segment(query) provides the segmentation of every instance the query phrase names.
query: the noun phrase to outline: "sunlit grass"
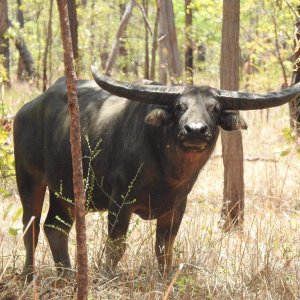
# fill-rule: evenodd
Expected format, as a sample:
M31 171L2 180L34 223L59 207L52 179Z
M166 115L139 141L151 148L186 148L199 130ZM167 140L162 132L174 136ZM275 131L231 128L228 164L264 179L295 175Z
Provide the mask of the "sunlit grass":
M287 144L280 131L289 125L286 106L270 110L268 120L266 111L244 113L249 129L243 133L245 162L245 223L243 229L227 233L222 232L218 225L222 203L223 173L220 144L218 144L212 158L200 174L197 182L189 196L188 205L174 248L174 274L182 263L183 267L171 289L169 299L297 299L300 295L300 251L300 187L299 183L300 165L300 157L294 152L284 157L274 152ZM171 281L162 281L158 275L154 247L155 221L143 221L136 217L132 218L127 250L118 268L120 276L108 282L103 281L101 274L101 261L106 233L106 214L93 213L87 216L90 288L90 299L158 299L163 297ZM8 260L12 259L3 277L6 286L0 292L0 299L17 299L26 290L18 275L22 268L25 252L22 242L16 247L22 233L21 217L16 217L21 206L14 181L10 180L7 184L12 194L9 198L2 198L0 202L0 239L1 251L0 270L3 270ZM74 296L74 289L71 284L67 287L55 289L55 272L49 248L42 232L36 253L37 279L37 290L41 299L67 299ZM24 91L24 96L19 97L20 92L10 94L10 98L16 106L25 101L28 91ZM70 238L70 253L74 263L75 253L75 233L73 228ZM26 294L28 299L32 299L32 287ZM48 204L45 200L43 219L45 218ZM11 233L10 228L15 229L16 237Z

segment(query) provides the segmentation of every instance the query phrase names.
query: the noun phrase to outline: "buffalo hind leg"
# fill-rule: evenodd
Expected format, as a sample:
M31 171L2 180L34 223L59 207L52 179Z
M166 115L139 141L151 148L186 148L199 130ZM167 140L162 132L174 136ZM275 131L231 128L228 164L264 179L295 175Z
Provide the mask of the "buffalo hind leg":
M185 203L180 209L174 209L159 217L158 217L157 221L156 236L156 240L155 249L160 273L163 277L167 277L169 275L171 267L173 254L173 245L180 226L185 209Z
M24 266L22 274L28 281L31 281L33 277L34 267L34 256L40 230L40 224L41 212L43 204L45 194L46 186L39 180L38 180L29 174L24 170L17 165L16 164L17 182L18 188L23 208L23 229L25 230L32 217L36 217L35 218L30 226L27 230L24 236L24 242L26 253L26 257Z
M116 267L118 263L122 257L126 249L126 236L130 221L131 213L128 209L128 205L124 205L118 206L113 200L111 204L108 213L108 239L106 245L106 253L105 269L106 275L110 277L115 274Z
M72 273L71 268L71 264L69 255L68 250L68 241L69 233L74 222L74 218L75 208L73 204L71 204L65 200L58 197L52 192L50 192L50 205L49 210L44 226L44 231L46 235L52 254L57 270L59 276L62 276L66 278L71 277Z

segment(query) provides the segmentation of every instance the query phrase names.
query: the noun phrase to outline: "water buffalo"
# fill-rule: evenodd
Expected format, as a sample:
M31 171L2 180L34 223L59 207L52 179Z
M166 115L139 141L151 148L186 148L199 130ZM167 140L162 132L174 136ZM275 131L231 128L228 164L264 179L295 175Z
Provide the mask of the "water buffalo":
M84 175L86 179L87 209L91 211L108 210L108 239L106 247L105 271L113 273L125 250L125 239L131 215L135 213L145 220L157 219L156 238L155 248L160 272L164 273L169 270L172 259L172 247L186 207L187 197L193 186L200 171L209 158L215 146L220 127L228 131L247 127L242 118L231 110L249 110L266 108L281 105L292 99L300 93L300 84L279 92L259 94L226 91L205 86L178 86L174 87L132 84L118 81L99 74L92 70L95 81L79 80L77 85L80 110ZM14 140L17 183L23 207L23 223L25 228L32 216L36 216L36 221L24 236L26 258L23 275L30 276L33 268L33 258L38 239L40 218L46 187L48 187L50 196L50 205L44 228L58 272L71 268L68 250L68 234L74 221L74 212L71 159L69 136L69 121L65 78L61 78L43 94L22 107L15 117L14 126Z

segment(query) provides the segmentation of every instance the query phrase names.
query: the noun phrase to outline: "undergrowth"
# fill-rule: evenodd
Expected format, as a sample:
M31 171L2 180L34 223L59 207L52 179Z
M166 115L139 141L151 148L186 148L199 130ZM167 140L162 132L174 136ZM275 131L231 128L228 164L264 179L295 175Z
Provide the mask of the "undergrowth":
M243 229L225 233L220 229L218 224L222 203L223 173L220 144L204 169L189 196L187 209L175 242L173 268L173 274L169 280L162 280L158 274L154 248L155 236L155 221L144 221L136 217L132 218L127 241L127 250L118 267L118 276L107 282L99 271L99 259L102 255L105 242L107 238L107 213L91 213L87 215L88 250L89 260L89 299L162 299L169 289L168 299L300 299L300 188L299 183L300 159L297 153L297 141L290 142L282 131L288 124L287 107L280 107L269 111L267 122L266 112L247 112L244 116L248 123L248 131L243 132L245 164L245 221ZM8 194L0 194L0 238L1 250L0 273L7 267L6 271L1 275L0 299L17 299L23 295L25 299L32 299L35 290L39 299L73 299L77 290L72 282L62 287L57 285L55 269L48 245L43 234L40 235L36 256L37 278L36 286L25 286L19 275L23 264L25 252L21 239L22 230L20 202L13 177L7 177L6 181L2 180L1 185L7 188ZM69 250L74 264L75 252L75 235L73 227L70 236ZM47 211L48 204L45 200L42 223ZM282 150L287 144L291 147L287 154Z

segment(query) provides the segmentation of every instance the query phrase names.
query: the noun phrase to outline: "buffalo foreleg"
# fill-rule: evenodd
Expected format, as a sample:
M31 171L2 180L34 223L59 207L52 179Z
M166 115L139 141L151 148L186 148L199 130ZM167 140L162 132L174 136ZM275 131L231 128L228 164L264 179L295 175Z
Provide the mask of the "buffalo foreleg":
M68 251L68 241L69 233L73 224L74 220L75 207L64 199L59 198L52 192L50 192L50 205L49 210L44 226L44 231L47 237L53 257L59 276L69 277L71 270L71 264Z
M172 210L161 216L157 219L156 242L155 249L159 267L159 271L163 277L167 276L169 274L172 262L173 250L173 245L180 226L185 208L185 203L181 208Z

